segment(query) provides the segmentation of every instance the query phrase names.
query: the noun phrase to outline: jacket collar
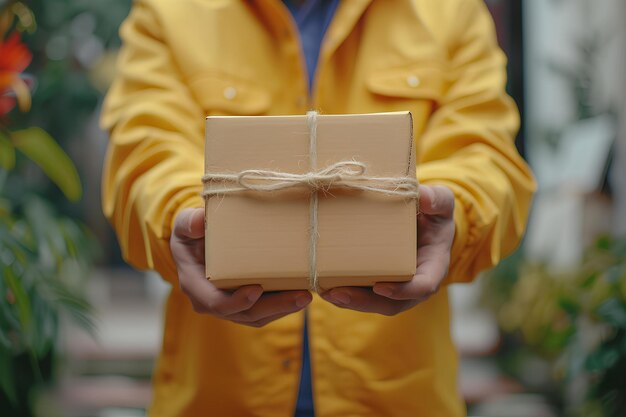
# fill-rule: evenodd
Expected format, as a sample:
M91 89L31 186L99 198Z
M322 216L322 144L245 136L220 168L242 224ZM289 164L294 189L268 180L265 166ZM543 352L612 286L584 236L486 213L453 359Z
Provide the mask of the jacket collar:
M335 15L325 37L321 52L321 58L326 58L330 57L351 33L359 19L365 12L373 0L342 0L339 5Z

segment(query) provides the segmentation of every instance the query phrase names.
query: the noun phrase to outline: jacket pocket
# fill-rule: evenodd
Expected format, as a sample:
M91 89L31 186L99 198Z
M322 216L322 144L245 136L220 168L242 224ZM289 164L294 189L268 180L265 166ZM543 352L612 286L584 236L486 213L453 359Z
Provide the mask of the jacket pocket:
M189 84L193 94L208 115L259 115L264 114L269 110L271 103L271 94L266 88L253 81L216 71L203 73L190 78Z
M426 100L436 102L440 102L443 92L444 83L441 69L436 66L411 65L407 66L376 70L371 73L366 82L368 90L375 95L405 99Z

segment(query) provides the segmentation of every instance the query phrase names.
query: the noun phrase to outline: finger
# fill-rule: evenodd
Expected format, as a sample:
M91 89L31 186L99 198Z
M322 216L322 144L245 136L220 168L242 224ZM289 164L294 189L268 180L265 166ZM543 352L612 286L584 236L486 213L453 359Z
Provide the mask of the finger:
M190 253L193 258L196 262L200 264L204 267L205 263L205 241L203 237L202 239L198 239L190 242ZM195 243L192 246L191 243Z
M289 314L300 310L306 307L312 300L312 295L307 291L283 291L263 294L255 304L248 310L226 317L231 320L250 323L265 319L265 318L282 314Z
M416 300L420 302L430 297L438 291L441 283L446 276L448 271L449 261L449 251L442 247L436 246L428 246L420 249L420 257L424 260L418 259L418 265L415 276L409 281L401 283L376 283L373 287L374 293L395 300Z
M186 240L182 240L178 237L172 237L170 241L170 249L178 268L183 264L191 264L204 266L205 260L205 243L204 239Z
M183 240L198 239L204 237L204 209L200 208L188 208L181 211L176 218L174 228L173 235Z
M290 312L288 313L281 313L271 316L265 318L257 321L255 322L248 322L232 320L234 322L238 324L244 325L257 328L262 327L270 323L293 313Z
M420 209L420 213L428 215L449 217L453 215L454 209L454 195L450 189L444 186L437 185L433 186L419 185L420 198L419 201Z
M212 283L204 277L204 267L199 264L185 264L179 270L179 279L181 288L185 294L189 297L196 311L202 313L207 313L221 317L225 317L234 314L250 309L257 301L263 292L261 285L254 285L242 287L233 292L231 292L219 289Z
M449 252L453 244L456 231L456 226L452 218L445 218L440 216L436 217L432 216L419 216L418 235L418 258L422 254L425 247L434 246L439 246Z
M376 313L388 316L395 315L415 305L417 302L413 300L409 301L399 301L390 299L379 295L372 292L370 288L346 287L338 287L330 290L322 294L323 298L339 307L364 312Z

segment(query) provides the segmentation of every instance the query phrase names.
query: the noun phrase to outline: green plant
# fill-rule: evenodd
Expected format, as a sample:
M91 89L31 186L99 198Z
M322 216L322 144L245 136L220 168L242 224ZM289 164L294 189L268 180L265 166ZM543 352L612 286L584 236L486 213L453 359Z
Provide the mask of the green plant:
M24 112L28 111L31 103L30 90L34 80L23 73L33 57L27 47L21 43L19 32L35 29L34 15L22 2L4 1L0 9L0 406L3 416L33 416L33 399L37 391L53 380L60 317L66 313L86 329L92 329L91 309L83 295L85 277L95 250L92 238L84 226L72 219L60 216L49 201L32 191L32 179L28 174L36 165L69 201L78 201L82 193L81 183L74 164L64 151L46 131L37 127L10 128L9 119L16 104Z
M94 115L113 74L117 50L120 44L118 33L120 23L130 8L131 0L22 0L37 18L35 30L25 31L22 39L34 56L28 70L36 80L36 92L33 96L30 113L18 113L11 115L15 126L38 126L50 134L75 161L82 178L96 175L98 170L93 164L86 163L85 155L101 152L93 134L86 135L86 129L94 120ZM88 198L75 203L66 199L42 176L29 171L30 188L43 196L62 212L88 222L97 229L105 224L95 224L93 215L86 214L94 211L93 200L98 194L96 189L91 194L85 189ZM115 253L115 248L108 249Z
M50 381L52 375L49 364L45 364L53 359L57 342L60 315L66 312L85 328L92 329L91 310L83 295L84 276L90 262L90 251L85 250L93 245L86 230L71 219L58 217L47 201L31 194L16 205L12 205L4 199L0 201L0 276L0 292L3 298L0 303L0 409L5 410L22 410L18 415L23 416L30 403L31 388L38 388Z
M130 8L131 0L28 0L29 7L37 17L37 30L23 38L34 56L29 71L37 76L37 93L33 98L31 115L15 115L19 122L24 119L45 129L63 145L67 145L81 134L85 124L92 116L102 98L102 91L107 85L101 85L98 76L94 74L119 46L118 27Z
M626 237L619 239L603 237L587 250L582 265L569 271L554 272L542 264L529 262L520 257L509 260L508 268L497 269L488 274L486 299L497 315L501 328L511 335L517 335L525 344L517 346L517 350L529 349L532 353L547 360L552 369L552 381L558 384L557 394L569 415L580 417L617 417L626 415L626 386L623 382L623 377L626 373Z

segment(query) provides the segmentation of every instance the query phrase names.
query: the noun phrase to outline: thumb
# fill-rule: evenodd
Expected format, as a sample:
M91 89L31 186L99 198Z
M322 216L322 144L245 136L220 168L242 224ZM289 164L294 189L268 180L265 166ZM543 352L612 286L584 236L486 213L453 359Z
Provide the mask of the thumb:
M454 195L451 190L447 187L439 185L433 186L419 185L420 199L419 198L420 213L428 215L450 217L453 215L455 202Z
M204 209L200 208L188 208L181 211L176 218L174 226L173 234L177 237L185 239L199 239L204 237Z

